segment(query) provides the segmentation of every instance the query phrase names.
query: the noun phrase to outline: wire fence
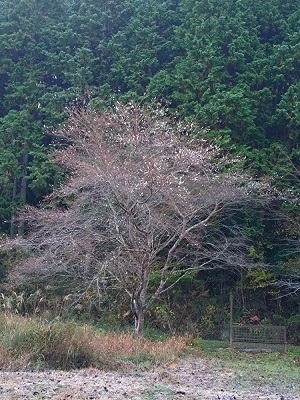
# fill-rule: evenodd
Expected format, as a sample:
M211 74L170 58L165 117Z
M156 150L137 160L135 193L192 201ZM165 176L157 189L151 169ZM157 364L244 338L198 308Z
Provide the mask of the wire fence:
M234 349L238 349L246 351L253 351L270 352L274 351L284 353L286 353L287 349L286 334L286 330L285 326L261 325L244 325L232 323L230 330L230 347Z

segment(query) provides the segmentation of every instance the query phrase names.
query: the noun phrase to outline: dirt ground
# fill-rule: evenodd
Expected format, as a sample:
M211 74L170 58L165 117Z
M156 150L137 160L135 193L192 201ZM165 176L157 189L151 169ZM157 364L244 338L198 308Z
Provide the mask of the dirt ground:
M300 375L298 381L286 384L284 380L272 385L262 379L254 385L241 373L235 373L231 371L213 367L208 360L192 358L181 361L177 364L173 363L163 367L157 367L150 371L131 368L123 372L104 372L94 369L67 372L59 371L27 372L29 371L14 372L0 371L0 399L7 400L25 399L29 400L42 399L67 400L71 399L80 400L92 399L119 400L123 399L140 400L180 400L251 400L300 400Z

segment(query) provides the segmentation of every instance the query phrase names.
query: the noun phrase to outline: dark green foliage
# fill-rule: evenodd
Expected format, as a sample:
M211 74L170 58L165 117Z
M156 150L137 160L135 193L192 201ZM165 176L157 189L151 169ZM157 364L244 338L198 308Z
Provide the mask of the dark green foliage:
M210 127L212 136L227 138L232 144L245 146L244 151L251 164L251 169L261 174L276 170L278 165L271 163L271 158L274 153L273 142L284 144L283 155L286 151L294 159L299 160L296 149L299 140L298 107L299 92L298 88L299 72L299 2L285 2L284 6L276 0L265 3L245 0L237 2L228 0L224 2L203 0L193 1L181 1L180 14L180 24L175 31L174 43L176 51L172 62L154 76L148 87L149 95L167 99L175 113L185 117L189 116L197 118ZM260 161L256 153L261 153Z
M299 160L298 144L299 140L299 3L290 1L283 4L277 0L271 0L266 3L248 0L219 2L215 0L149 1L81 1L41 2L26 0L16 3L9 0L2 0L0 26L0 115L2 127L0 134L1 148L5 159L10 161L10 168L1 160L1 178L10 181L3 194L4 214L10 216L5 203L17 204L20 194L17 189L15 199L12 193L15 178L26 171L29 180L37 176L37 167L28 168L30 163L39 164L43 158L43 190L35 191L42 183L31 185L30 201L37 202L58 178L46 159L48 140L44 135L45 131L64 120L66 106L108 105L112 98L133 99L157 99L168 104L173 113L182 117L197 119L209 127L208 135L221 145L243 153L246 157L245 167L257 173L272 175L278 180L287 175L286 185L291 184L291 172ZM30 154L27 166L20 158L25 150L20 148L26 140ZM14 139L10 138L7 131L14 132ZM27 128L23 132L23 122Z

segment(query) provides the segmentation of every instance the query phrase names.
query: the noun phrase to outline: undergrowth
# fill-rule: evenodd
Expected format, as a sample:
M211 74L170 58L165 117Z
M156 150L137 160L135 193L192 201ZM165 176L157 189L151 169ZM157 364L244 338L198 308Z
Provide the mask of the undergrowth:
M101 332L92 326L69 321L56 321L48 322L41 319L24 317L12 315L0 315L0 369L43 369L52 368L65 370L79 368L93 367L105 370L112 370L120 368L129 363L140 364L145 367L175 360L187 347L186 339L178 337L173 337L160 341L155 341L144 338L138 338L128 333L121 333Z
M165 337L161 338L156 334L151 333L154 338L138 338L129 333L103 331L93 326L68 320L60 320L48 321L44 319L24 317L17 315L10 315L0 314L0 369L13 370L32 370L55 369L65 370L91 367L106 370L122 370L137 366L144 368L150 368L155 365L172 364L180 357L187 354L203 358L209 363L211 370L217 371L231 370L243 383L253 385L260 384L264 380L276 386L278 382L289 384L297 384L300 371L300 347L289 346L287 354L272 353L268 354L251 354L230 350L228 342L210 341L192 337Z

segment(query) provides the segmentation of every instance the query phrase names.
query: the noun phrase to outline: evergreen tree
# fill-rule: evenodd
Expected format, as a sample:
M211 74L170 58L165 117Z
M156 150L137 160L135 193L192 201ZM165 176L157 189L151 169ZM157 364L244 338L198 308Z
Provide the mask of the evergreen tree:
M268 156L272 151L274 141L282 143L290 154L295 150L297 138L297 128L295 121L297 91L297 84L299 80L298 50L299 36L299 2L288 1L284 4L277 0L271 0L266 3L246 0L237 2L230 0L223 2L215 0L200 0L196 1L184 0L180 3L180 25L176 28L174 41L176 49L173 61L159 70L151 80L147 89L149 96L167 99L174 112L182 117L197 118L210 127L210 133L222 146L230 142L235 145L246 154L252 169L259 173L269 173L273 162ZM293 98L289 103L293 116L283 115L282 110L286 108L286 100ZM261 160L257 161L257 152L260 152Z
M48 64L44 52L46 48L42 40L44 29L48 31L55 29L54 18L63 18L61 2L52 2L48 8L46 2L38 2L31 0L25 0L18 3L6 1L1 2L3 11L0 28L1 75L2 79L0 107L0 135L1 151L0 174L3 185L1 194L2 210L1 220L8 220L15 215L15 211L18 206L29 201L35 201L48 190L50 185L55 181L54 168L50 168L47 172L40 163L41 159L45 159L47 139L44 133L46 128L52 126L61 119L61 112L55 113L56 103L59 98L56 82L49 85ZM11 221L10 228L10 234L16 233L16 228ZM31 172L40 168L40 173L32 176ZM31 181L31 193L27 192ZM23 228L19 226L19 234Z

